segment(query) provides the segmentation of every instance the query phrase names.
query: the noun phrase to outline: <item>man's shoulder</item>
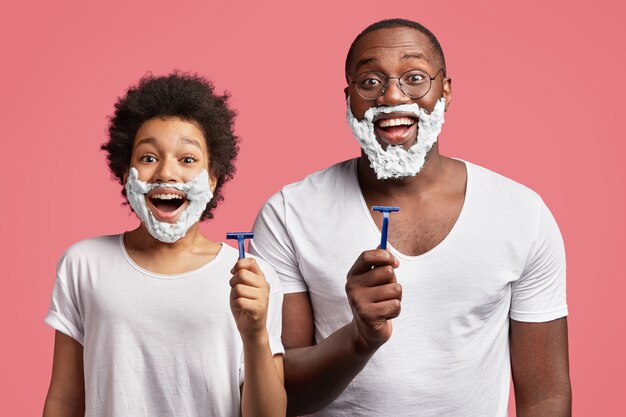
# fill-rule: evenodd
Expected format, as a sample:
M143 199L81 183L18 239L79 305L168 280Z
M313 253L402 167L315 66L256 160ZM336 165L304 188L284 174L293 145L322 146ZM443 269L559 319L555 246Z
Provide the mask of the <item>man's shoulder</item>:
M336 191L339 188L349 187L356 183L355 166L357 158L343 161L318 171L311 173L301 180L286 185L269 199L268 203L279 201L308 201L313 198L319 198L328 195L328 193Z
M490 193L500 199L507 198L511 198L517 200L526 200L532 202L536 202L541 200L539 194L530 188L510 178L479 165L466 161L462 161L466 164L468 172L468 182L484 195Z

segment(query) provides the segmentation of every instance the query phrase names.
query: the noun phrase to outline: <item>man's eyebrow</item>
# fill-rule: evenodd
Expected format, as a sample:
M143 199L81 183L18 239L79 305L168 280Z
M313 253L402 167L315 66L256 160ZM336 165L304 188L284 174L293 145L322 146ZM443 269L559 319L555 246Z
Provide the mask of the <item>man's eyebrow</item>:
M425 61L430 62L426 55L420 52L413 52L402 55L401 59L405 60L412 59L417 59ZM355 70L358 72L359 67L372 63L375 63L379 61L379 59L374 57L370 57L368 58L364 58L359 60L356 65Z
M423 60L427 62L430 62L426 55L423 54L419 52L414 52L416 53L408 53L402 56L401 58L404 59L416 59Z
M378 58L372 57L368 58L364 58L359 60L356 65L355 70L356 71L358 72L359 67L372 63L378 62L379 61Z

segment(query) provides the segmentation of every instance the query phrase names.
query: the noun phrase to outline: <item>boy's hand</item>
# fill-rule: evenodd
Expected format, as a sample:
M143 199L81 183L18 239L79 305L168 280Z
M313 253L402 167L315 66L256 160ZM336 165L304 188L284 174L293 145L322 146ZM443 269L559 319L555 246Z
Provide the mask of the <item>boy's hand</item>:
M230 306L239 331L243 339L260 337L266 333L266 319L270 287L254 258L245 258L239 260L232 269L233 276L230 281L231 290L230 299Z

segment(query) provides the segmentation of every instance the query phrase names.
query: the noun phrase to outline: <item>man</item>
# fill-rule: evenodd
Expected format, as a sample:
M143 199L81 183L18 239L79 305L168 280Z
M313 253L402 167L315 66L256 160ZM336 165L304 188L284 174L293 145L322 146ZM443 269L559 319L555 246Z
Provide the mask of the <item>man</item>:
M570 416L571 396L568 365L564 252L561 236L554 219L538 195L523 186L476 165L439 155L437 140L452 91L441 48L433 33L415 22L395 19L374 23L354 40L346 59L348 121L363 150L360 157L313 174L271 197L257 217L252 251L268 260L277 270L284 286L283 342L287 351L284 361L289 413L322 416L506 416L511 372L514 382L518 416ZM381 215L370 210L373 205L400 206L400 211L392 215L389 231L390 250L374 249L380 240Z

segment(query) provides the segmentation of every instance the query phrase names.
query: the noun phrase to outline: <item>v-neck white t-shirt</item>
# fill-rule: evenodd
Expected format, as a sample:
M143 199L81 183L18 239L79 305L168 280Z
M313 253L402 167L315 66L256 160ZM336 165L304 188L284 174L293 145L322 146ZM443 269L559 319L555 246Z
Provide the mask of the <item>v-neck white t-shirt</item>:
M539 196L529 188L466 161L467 183L464 205L453 228L440 244L420 256L408 256L398 252L391 244L387 248L401 261L395 275L403 288L402 309L399 317L393 320L393 333L389 341L377 351L364 369L335 401L314 416L371 416L380 415L434 417L475 416L506 416L510 383L509 319L527 322L550 321L567 315L565 292L565 257L562 239L553 217ZM257 217L250 251L268 261L276 269L286 294L308 291L314 315L315 338L318 343L353 319L345 291L347 272L360 254L379 245L380 233L362 196L356 174L356 159L352 159L312 174L301 181L287 186L268 200Z
M132 260L125 249L122 235L97 237L79 242L68 249L59 261L50 309L44 322L83 344L86 417L160 417L240 416L240 385L243 381L243 350L241 338L230 309L230 270L238 260L238 251L224 243L214 259L197 269L176 275L163 275L144 270ZM282 288L273 269L261 260L257 260L271 288L267 319L270 347L273 354L282 354L281 331Z

